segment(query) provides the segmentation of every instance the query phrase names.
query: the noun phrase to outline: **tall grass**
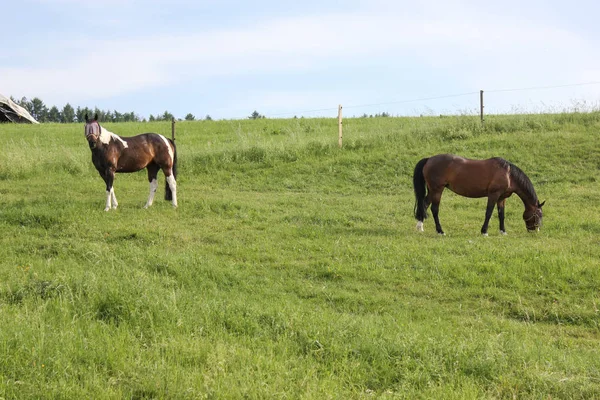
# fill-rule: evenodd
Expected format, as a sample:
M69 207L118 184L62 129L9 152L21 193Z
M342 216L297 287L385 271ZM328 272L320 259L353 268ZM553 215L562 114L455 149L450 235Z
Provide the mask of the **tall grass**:
M81 125L44 124L39 126L0 125L0 386L0 398L507 398L600 398L598 262L600 256L599 113L542 115L488 116L483 126L472 116L444 117L345 119L343 149L337 148L337 122L333 119L178 122L177 137L180 165L178 210L161 200L148 210L142 209L148 190L145 172L117 176L115 186L119 210L103 213L104 184L92 165ZM495 215L487 239L478 235L485 211L485 200L466 199L445 191L439 214L448 236L439 238L428 219L423 234L417 234L413 217L412 171L418 159L444 151L475 158L501 156L516 164L530 176L541 199L546 201L543 230L536 236L526 233L519 198L507 200L507 238L493 233L498 223ZM109 130L124 136L150 131L170 134L170 123L105 124Z

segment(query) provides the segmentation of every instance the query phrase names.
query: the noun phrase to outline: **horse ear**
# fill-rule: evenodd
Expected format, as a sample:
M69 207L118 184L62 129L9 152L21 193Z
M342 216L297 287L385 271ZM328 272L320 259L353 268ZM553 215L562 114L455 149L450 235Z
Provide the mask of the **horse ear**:
M538 200L538 208L542 208L542 207L545 203L545 201L544 201L541 203L540 204Z
M85 116L85 120L87 124L89 121L88 115L86 112Z
M97 121L98 119L98 114L97 112L94 116L94 120Z

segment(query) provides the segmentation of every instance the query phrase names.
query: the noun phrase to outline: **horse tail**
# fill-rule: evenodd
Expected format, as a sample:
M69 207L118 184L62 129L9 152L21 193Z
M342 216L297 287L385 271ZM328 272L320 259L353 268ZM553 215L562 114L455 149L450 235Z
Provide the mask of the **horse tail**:
M173 149L173 161L172 170L173 176L176 181L177 177L177 149L175 143L172 139L168 139L169 143L172 145ZM172 192L171 190L168 182L166 182L165 185L165 200L172 200Z
M414 171L413 178L413 184L415 196L415 205L414 210L415 218L419 221L423 221L427 216L426 206L425 202L426 194L426 183L423 172L424 167L427 162L429 158L422 158L417 164Z

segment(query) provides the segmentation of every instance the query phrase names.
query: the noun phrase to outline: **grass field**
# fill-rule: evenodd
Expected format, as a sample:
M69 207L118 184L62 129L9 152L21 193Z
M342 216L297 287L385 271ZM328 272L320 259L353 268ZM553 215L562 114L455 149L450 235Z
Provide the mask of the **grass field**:
M0 398L132 398L287 398L291 399L404 398L476 399L485 398L600 398L600 184L600 113L488 117L483 129L475 116L345 119L344 148L338 149L336 119L309 119L181 122L176 125L179 156L178 210L163 200L165 176L159 175L159 198L149 210L142 209L149 191L145 173L117 175L115 187L119 210L104 213L105 185L93 167L81 124L0 125ZM520 167L531 179L544 206L544 225L538 234L527 234L522 218L523 206L518 196L507 199L506 220L508 236L499 236L496 212L491 220L489 238L478 234L485 214L485 199L466 199L445 191L439 214L447 236L437 236L431 218L425 221L425 233L417 234L413 214L412 170L418 159L445 151L473 158L502 156ZM170 123L105 124L112 131L125 137L150 130L170 135Z

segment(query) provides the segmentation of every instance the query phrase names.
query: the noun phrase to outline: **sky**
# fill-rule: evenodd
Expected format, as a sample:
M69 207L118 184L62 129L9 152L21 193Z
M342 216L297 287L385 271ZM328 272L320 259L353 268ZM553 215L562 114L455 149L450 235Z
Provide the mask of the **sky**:
M46 105L62 108L65 104L123 112L134 112L143 118L168 111L180 119L191 112L196 118L245 119L254 111L271 118L337 116L337 105L342 104L345 117L385 113L395 115L477 114L479 109L479 90L484 90L485 113L550 112L579 109L600 109L600 5L598 1L510 0L499 2L449 0L411 1L398 0L340 1L315 0L291 1L95 0L24 0L1 3L0 93L17 98L41 98Z

